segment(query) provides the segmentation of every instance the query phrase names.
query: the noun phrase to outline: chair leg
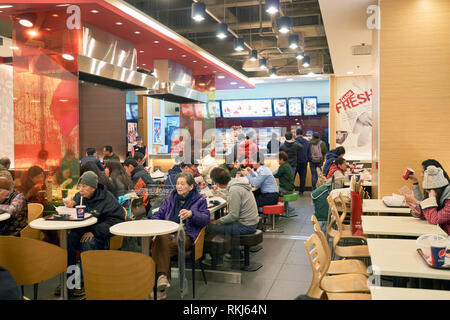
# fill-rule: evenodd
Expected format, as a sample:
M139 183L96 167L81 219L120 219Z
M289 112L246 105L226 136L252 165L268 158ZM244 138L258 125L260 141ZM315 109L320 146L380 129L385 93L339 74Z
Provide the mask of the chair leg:
M240 269L244 271L252 271L250 272L256 271L263 266L259 263L250 263L250 247L248 246L244 246L244 267L243 265Z
M21 286L22 297L23 295L24 297L24 286Z
M205 272L204 267L201 260L200 259L199 263L202 273L203 278L205 283L205 285L207 285L207 281Z
M38 283L34 284L34 300L37 300L38 296Z

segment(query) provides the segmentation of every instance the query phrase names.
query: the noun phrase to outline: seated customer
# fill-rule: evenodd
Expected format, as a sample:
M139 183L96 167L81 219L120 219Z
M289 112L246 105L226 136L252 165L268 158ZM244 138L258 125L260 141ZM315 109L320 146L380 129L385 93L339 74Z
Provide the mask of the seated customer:
M220 167L226 170L229 174L231 178L235 178L236 176L238 165L237 160L236 162L226 163L227 159L223 164L220 165Z
M244 234L251 234L255 232L259 219L256 202L251 190L251 186L246 178L237 178L232 180L227 170L217 167L211 171L211 178L219 188L227 190L228 214L217 220L212 220L210 226L209 224L206 230L207 233L224 233L232 236ZM240 259L238 245L234 245L231 253L232 259Z
M422 183L424 190L428 195L428 197L420 203L420 217L427 220L431 224L438 224L449 236L450 232L450 186L449 182L445 177L442 169L434 166L428 166L424 173L423 183Z
M124 210L119 204L116 197L110 192L105 190L102 184L98 184L98 178L96 174L90 171L86 171L78 180L78 186L79 192L74 196L73 200L64 200L65 206L71 208L80 204L82 196L82 204L86 206L86 211L92 214L98 219L96 224L87 227L72 229L68 236L68 266L76 265L76 249L82 252L90 250L98 250L105 249L108 240L112 235L109 231L110 227L116 224L124 221ZM75 296L84 295L84 289L74 289L71 293Z
M9 180L5 177L0 177L0 213L7 213L12 216L8 219L0 222L0 235L5 235L20 236L20 232L27 224L26 201L23 194L18 192L13 189L13 186Z
M293 193L295 190L293 176L290 164L288 162L288 156L286 152L282 151L279 154L279 163L280 165L277 171L273 174L275 178L279 178L279 192L280 196L282 196Z
M138 163L135 159L131 158L127 158L123 165L127 173L131 177L132 185L134 190L138 196L143 198L144 206L146 207L147 213L150 217L151 213L151 204L148 190L153 188L154 184L152 179L150 175L143 166Z
M251 168L247 168L247 172L246 176L254 188L260 188L254 192L255 197L258 208L261 208L266 205L274 205L278 203L279 193L278 186L274 177L272 173L268 167L264 165L264 156L258 152L253 155L253 166L256 170L256 174Z
M176 175L176 189L168 195L159 209L151 218L158 220L169 220L178 223L183 219L186 231L185 236L185 249L190 248L200 232L210 221L210 213L207 207L207 202L199 193L196 189L194 179L191 173L183 172ZM152 257L157 265L158 278L157 283L158 291L161 291L158 295L162 300L165 296L165 289L171 286L168 279L170 275L170 258L178 253L178 247L176 233L173 234L161 235L154 237L150 244L151 246Z
M343 158L337 158L330 167L327 174L326 178L329 179L333 177L336 179L345 177L345 172L347 165L347 161Z
M82 158L80 161L81 166L87 162L90 161L94 162L101 172L104 172L104 168L97 155L97 152L95 148L87 148L86 153L86 157Z

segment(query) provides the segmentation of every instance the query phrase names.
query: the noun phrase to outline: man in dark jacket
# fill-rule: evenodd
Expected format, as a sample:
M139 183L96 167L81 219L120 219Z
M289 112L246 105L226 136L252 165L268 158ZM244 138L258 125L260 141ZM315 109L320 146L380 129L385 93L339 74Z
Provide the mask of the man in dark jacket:
M345 155L345 148L341 146L340 146L335 149L329 151L326 155L326 160L323 168L323 172L324 176L327 176L328 172L330 167L336 159L341 158L343 158Z
M274 132L272 135L271 140L268 142L267 147L267 153L278 153L281 144L278 138L278 135Z
M296 130L296 136L295 140L304 147L299 151L297 155L297 169L294 175L294 183L297 172L299 175L300 181L299 192L300 196L303 194L305 187L307 171L308 163L310 160L310 155L308 151L310 150L310 143L304 136L303 130L300 128Z
M297 160L297 155L303 148L303 146L294 140L292 132L286 132L285 136L286 140L280 147L280 151L281 151L285 152L288 156L288 162L291 167L293 176L294 176L296 172Z
M82 158L80 161L81 166L87 162L89 161L93 161L97 166L100 170L100 171L104 173L104 168L102 164L97 155L96 149L94 148L87 148L86 153L86 157Z
M112 235L109 230L113 225L124 221L124 210L119 204L116 197L110 192L104 189L103 185L98 183L98 178L96 174L91 171L87 171L82 175L78 181L79 192L74 196L73 200L65 201L65 205L71 208L80 204L82 196L82 204L86 206L86 212L91 214L97 218L97 223L88 227L72 229L69 234L67 243L68 257L68 266L76 265L76 252L77 248L81 252L92 250L100 250L105 249L108 240ZM84 294L84 290L75 288L72 292L73 295L78 296Z
M143 198L143 201L147 211L147 213L151 212L151 205L148 190L154 187L153 181L150 175L143 166L138 164L136 160L132 158L127 158L124 162L124 167L127 172L131 177L134 190L138 196Z

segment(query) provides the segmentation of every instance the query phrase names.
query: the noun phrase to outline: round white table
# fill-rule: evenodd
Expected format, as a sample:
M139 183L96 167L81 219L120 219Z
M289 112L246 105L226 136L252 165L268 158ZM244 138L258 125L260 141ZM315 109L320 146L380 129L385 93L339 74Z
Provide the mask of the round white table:
M0 215L0 221L2 221L7 220L11 217L9 213L3 213L1 214Z
M82 221L58 221L46 220L43 218L41 218L34 220L29 224L31 228L42 230L57 230L59 234L60 240L60 247L67 250L67 230L85 227L95 224L98 218L92 217ZM61 292L63 300L67 300L68 296L67 287L67 273L63 272L61 279Z

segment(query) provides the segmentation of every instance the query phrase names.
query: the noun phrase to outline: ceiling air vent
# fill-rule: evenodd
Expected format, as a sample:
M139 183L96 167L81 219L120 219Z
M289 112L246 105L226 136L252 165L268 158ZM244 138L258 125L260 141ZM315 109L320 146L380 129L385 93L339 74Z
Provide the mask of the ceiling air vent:
M352 46L352 55L371 55L372 46L370 45L365 45L363 42L363 44L355 46Z

